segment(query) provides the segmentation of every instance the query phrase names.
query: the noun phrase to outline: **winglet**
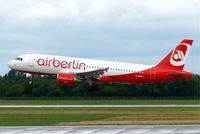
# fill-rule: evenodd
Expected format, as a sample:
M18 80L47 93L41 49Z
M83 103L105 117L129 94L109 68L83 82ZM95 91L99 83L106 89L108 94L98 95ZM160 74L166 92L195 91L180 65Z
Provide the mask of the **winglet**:
M107 72L108 72L109 68L110 67L108 67L103 70Z

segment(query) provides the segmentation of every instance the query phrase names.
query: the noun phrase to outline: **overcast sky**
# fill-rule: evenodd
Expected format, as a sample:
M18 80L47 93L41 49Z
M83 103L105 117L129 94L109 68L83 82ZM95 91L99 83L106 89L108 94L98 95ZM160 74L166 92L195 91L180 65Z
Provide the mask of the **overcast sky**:
M163 58L182 40L186 38L195 40L191 49L185 69L200 74L200 0L122 0L38 0L0 0L0 67L1 65L0 75L4 75L9 69L7 66L7 62L19 55L27 53L36 53L53 54L67 56L82 57L96 59L121 61L128 62L146 64L156 64Z

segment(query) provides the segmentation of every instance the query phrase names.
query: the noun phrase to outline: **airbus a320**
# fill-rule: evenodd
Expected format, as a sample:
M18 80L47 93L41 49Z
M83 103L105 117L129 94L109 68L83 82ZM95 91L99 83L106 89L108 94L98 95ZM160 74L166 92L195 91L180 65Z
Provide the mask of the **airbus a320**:
M49 75L53 75L57 76L57 80L59 84L71 85L79 81L84 81L89 83L89 90L93 91L98 89L96 82L107 82L114 83L112 82L123 83L135 84L148 83L157 83L166 81L183 79L192 77L192 73L188 71L184 71L184 66L189 53L189 51L192 45L193 40L185 39L162 60L158 64L154 65L147 65L137 64L118 62L98 60L89 59L81 58L67 57L51 55L37 54L27 54L21 55L16 58L12 60L8 63L9 68L20 72L29 73L33 75L36 74Z

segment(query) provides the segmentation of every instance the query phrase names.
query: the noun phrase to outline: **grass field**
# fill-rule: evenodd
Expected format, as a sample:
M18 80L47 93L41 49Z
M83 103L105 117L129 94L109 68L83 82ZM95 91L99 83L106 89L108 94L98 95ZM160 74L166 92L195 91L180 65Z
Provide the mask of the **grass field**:
M200 108L0 108L0 126L36 126L59 125L112 125L117 124L121 125L132 124L200 124ZM0 100L0 105L34 105L110 105L126 105L130 104L145 105L173 104L180 105L178 104L191 105L198 105L200 104L199 100Z
M130 104L137 105L148 105L171 104L182 104L189 105L196 104L200 104L200 101L198 100L0 100L0 105L16 105L20 104L39 105L126 105Z
M200 108L0 108L0 126L35 126L58 125L108 125L118 124L122 125L129 124L200 124Z

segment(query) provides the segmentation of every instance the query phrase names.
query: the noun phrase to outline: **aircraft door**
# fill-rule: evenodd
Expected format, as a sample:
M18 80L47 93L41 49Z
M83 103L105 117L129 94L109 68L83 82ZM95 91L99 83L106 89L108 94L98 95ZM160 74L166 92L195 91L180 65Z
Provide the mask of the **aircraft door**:
M151 70L150 68L150 79L155 79L156 75L156 68L152 68Z
M33 57L29 57L28 59L27 66L30 67L34 67L34 58Z

